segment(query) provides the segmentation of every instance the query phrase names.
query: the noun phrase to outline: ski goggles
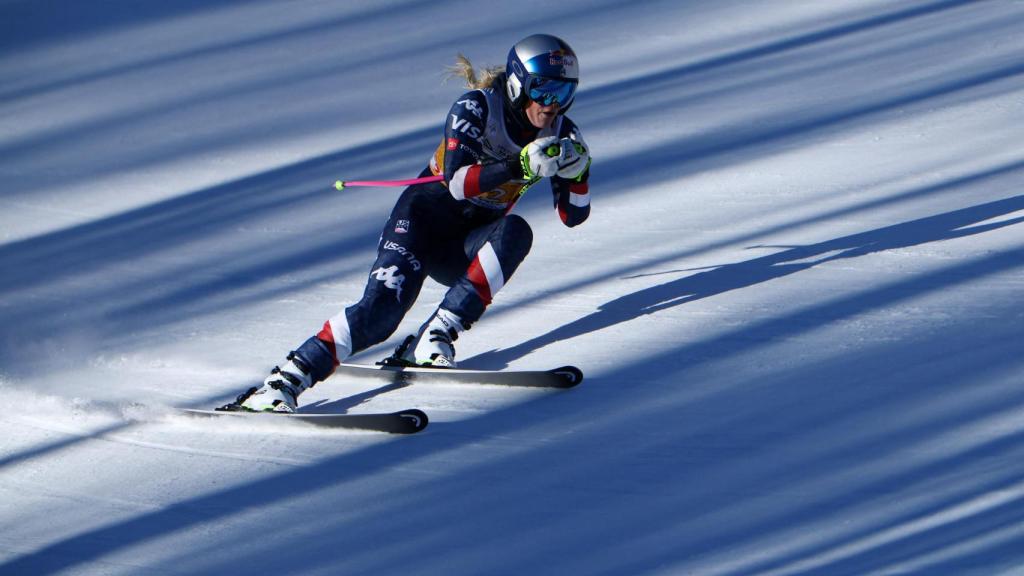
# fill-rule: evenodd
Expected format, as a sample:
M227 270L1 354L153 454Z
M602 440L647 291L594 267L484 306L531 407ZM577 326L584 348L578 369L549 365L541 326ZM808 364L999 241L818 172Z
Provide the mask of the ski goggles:
M540 77L536 77L531 81L528 93L530 99L535 102L544 106L549 106L557 102L562 107L564 107L573 100L577 85L576 82L544 78Z

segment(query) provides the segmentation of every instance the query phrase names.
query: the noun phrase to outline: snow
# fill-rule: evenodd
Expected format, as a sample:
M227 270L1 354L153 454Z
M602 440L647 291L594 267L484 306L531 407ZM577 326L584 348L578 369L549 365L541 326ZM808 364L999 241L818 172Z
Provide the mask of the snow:
M1024 567L1024 307L1024 146L1024 3L1013 1L536 2L488 6L463 1L293 2L18 2L0 8L0 397L0 575L223 574L1012 574ZM458 342L463 367L548 368L573 362L587 373L583 386L567 391L416 385L394 390L334 377L302 398L357 413L419 407L432 417L429 429L415 436L320 430L293 424L195 421L174 409L213 406L244 390L362 291L379 231L398 190L331 188L336 179L409 178L419 172L437 143L445 111L461 89L441 78L458 51L481 64L502 63L512 42L541 30L566 37L580 56L584 84L571 113L593 149L593 217L575 230L560 225L544 189L532 190L517 209L535 229L534 250L482 320ZM429 282L399 333L415 329L444 293ZM369 363L391 350L399 334L355 360Z

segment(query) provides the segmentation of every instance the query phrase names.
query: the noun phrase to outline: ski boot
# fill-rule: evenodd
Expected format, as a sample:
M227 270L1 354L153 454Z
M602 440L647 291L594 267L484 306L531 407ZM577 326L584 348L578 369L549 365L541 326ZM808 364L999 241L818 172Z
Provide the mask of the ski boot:
M287 360L283 367L275 367L260 387L251 389L238 397L235 404L238 410L258 412L280 412L291 413L297 410L297 399L300 394L314 385L309 367L301 357L292 352L288 355Z
M454 343L460 332L468 329L469 325L452 312L439 308L419 330L417 334L410 334L396 348L393 355L377 363L382 366L456 368Z
M421 330L417 341L412 350L412 355L414 363L421 366L444 368L456 368L454 342L465 328L460 318L452 312L439 308L427 323Z

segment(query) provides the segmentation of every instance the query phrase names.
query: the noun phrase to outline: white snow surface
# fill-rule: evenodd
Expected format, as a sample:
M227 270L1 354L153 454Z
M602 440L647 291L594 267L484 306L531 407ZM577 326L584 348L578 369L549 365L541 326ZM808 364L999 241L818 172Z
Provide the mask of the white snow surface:
M555 575L1022 574L1024 561L1024 3L1015 0L550 2L127 0L9 0L0 8L0 575L396 574ZM481 64L502 64L513 42L536 31L561 35L577 49L583 81L571 114L593 150L591 219L575 230L561 226L543 186L531 191L516 210L534 227L534 250L482 320L457 342L462 367L491 369L581 366L587 380L572 391L418 385L387 391L335 376L308 392L303 402L358 414L418 407L433 418L426 432L413 436L321 430L283 423L192 421L175 409L216 406L253 384L340 309L359 299L397 188L332 190L334 179L413 178L438 144L447 110L462 88L441 79L459 51ZM398 334L354 360L371 363L422 322L445 292L429 282Z

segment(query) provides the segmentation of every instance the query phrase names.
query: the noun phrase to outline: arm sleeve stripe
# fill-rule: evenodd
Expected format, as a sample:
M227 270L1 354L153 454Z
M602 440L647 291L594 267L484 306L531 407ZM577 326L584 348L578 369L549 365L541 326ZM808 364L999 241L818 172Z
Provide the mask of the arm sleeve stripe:
M459 200L463 200L477 196L481 193L479 185L479 177L481 166L475 164L473 165L465 166L457 170L449 182L449 189L453 197Z
M580 194L569 192L569 202L572 206L581 207L585 207L590 205L590 197L588 193Z

